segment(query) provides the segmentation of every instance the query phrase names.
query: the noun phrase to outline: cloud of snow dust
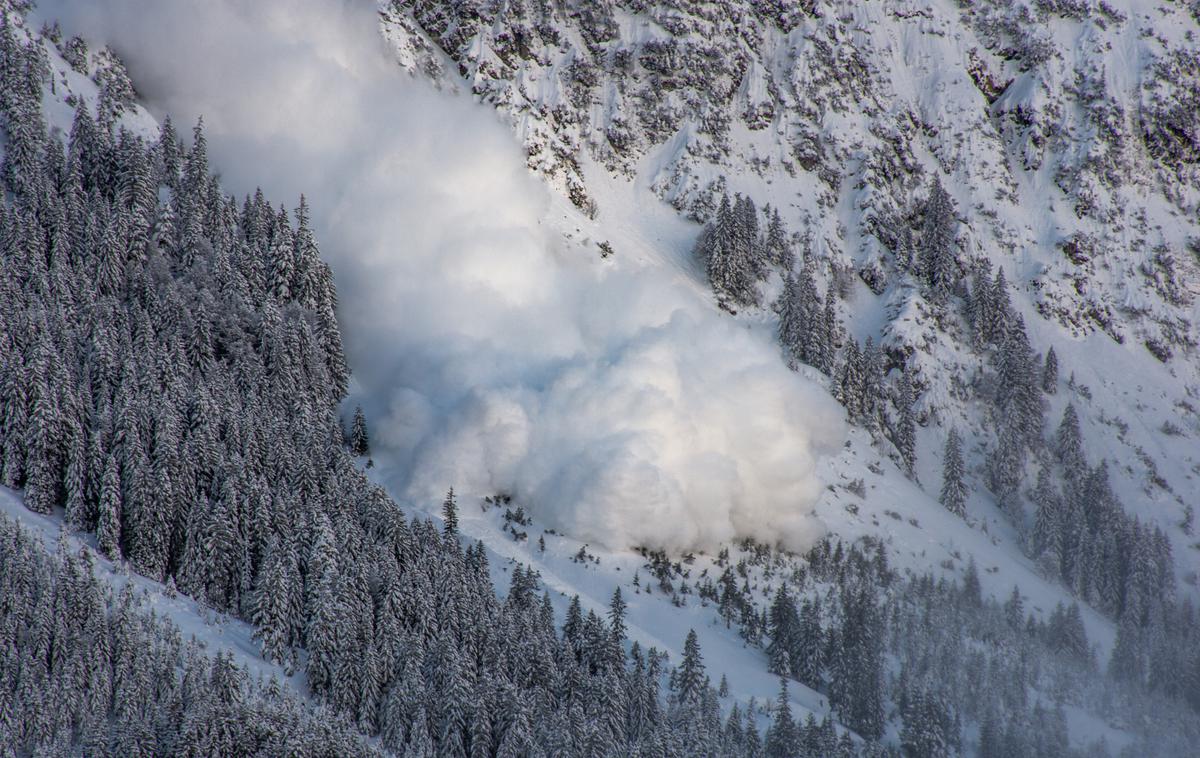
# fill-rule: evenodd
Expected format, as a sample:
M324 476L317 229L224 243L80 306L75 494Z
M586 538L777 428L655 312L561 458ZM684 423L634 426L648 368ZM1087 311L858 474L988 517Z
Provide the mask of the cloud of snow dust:
M544 229L549 192L527 172L517 142L491 111L462 97L439 93L399 71L378 32L374 4L321 1L42 0L42 15L60 19L65 30L114 47L124 58L143 97L158 114L171 113L181 132L203 114L212 162L230 191L247 192L260 184L271 199L294 206L301 191L308 195L323 254L335 268L341 299L340 315L359 396L371 421L376 457L397 494L428 505L451 484L464 493L509 492L557 530L614 548L645 544L674 550L708 547L741 535L803 547L822 531L810 510L819 491L814 458L842 441L843 416L822 391L784 368L773 346L717 312L667 272L650 265L608 265Z

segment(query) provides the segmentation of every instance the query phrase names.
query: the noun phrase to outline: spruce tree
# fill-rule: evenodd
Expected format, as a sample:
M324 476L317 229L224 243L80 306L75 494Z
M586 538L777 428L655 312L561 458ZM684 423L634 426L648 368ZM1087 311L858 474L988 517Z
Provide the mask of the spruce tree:
M905 755L942 758L957 754L959 735L950 707L940 695L927 686L918 685L904 693L902 709L903 726L900 736L901 746Z
M292 626L291 583L294 579L291 572L292 555L274 536L267 547L264 564L256 593L256 605L252 620L256 628L253 636L261 642L263 654L271 662L291 664L291 630Z
M1052 550L1056 557L1060 549L1062 538L1060 531L1062 527L1062 500L1052 480L1050 473L1044 466L1039 472L1033 495L1035 514L1032 538L1032 547L1034 556L1040 556Z
M775 305L775 309L779 316L778 337L783 350L786 364L794 370L807 358L805 349L806 331L811 327L801 301L800 285L789 271L785 276L783 289Z
M1015 584L1009 598L1005 603L1004 608L1005 619L1011 629L1018 632L1021 628L1025 620L1024 602L1018 586Z
M841 374L837 388L837 395L852 421L858 421L862 419L864 402L864 375L861 351L856 340L851 336L847 341Z
M1079 479L1086 471L1087 465L1084 457L1082 435L1080 429L1079 419L1073 404L1068 404L1065 409L1056 433L1055 444L1055 454L1064 467L1068 476L1073 480Z
M158 182L177 191L181 161L181 150L179 140L172 121L169 115L164 118L160 128L158 141L154 146L154 154L161 171Z
M367 428L364 414L362 410L361 406L356 406L354 414L350 436L350 448L353 455L360 456L365 456L370 454L370 449Z
M790 706L787 683L786 678L780 678L780 691L775 704L772 723L767 732L765 744L765 757L770 758L790 758L796 754L799 741L795 721Z
M862 370L862 419L865 426L874 433L878 430L886 403L884 391L883 358L879 347L871 336L868 336L862 352L861 360Z
M1017 422L1007 418L1002 425L996 445L990 453L987 462L990 488L996 496L1001 507L1010 510L1015 517L1019 515L1019 490L1025 463L1026 446Z
M766 258L769 263L780 268L785 275L790 275L795 266L795 257L785 228L780 216L778 209L767 206L764 210L768 216L768 221L764 244Z
M925 209L925 216L921 236L920 254L923 272L935 300L943 300L951 294L958 277L957 252L957 231L958 223L952 201L941 184L940 177L935 174Z
M763 749L762 739L759 733L754 712L752 707L746 709L744 731L746 738L746 753L747 757L760 758L763 754ZM753 705L753 698L750 704Z
M812 337L812 343L809 347L809 353L812 358L813 365L828 376L833 376L835 367L836 346L839 336L839 330L835 307L835 294L831 286L825 297L819 328L810 329L809 333Z
M996 319L992 285L991 264L985 259L972 276L968 309L968 316L971 327L972 346L977 350L981 350L992 342Z
M673 676L673 688L681 702L686 704L695 705L699 703L706 684L705 669L697 636L694 630L689 630L684 645L682 661Z
M293 288L295 277L295 247L293 235L286 210L282 206L273 218L273 230L270 251L270 283L272 294L280 304L288 303L294 298Z
M105 468L101 488L98 514L97 537L100 551L112 560L120 560L122 556L121 547L121 520L122 516L120 471L116 456L109 454Z
M769 262L759 233L758 212L752 199L748 196L737 196L733 210L733 245L745 267L756 279L764 279L769 269Z
M291 290L297 300L302 306L315 312L318 308L324 287L322 280L322 267L315 237L310 227L310 211L305 198L302 194L296 212L296 229L293 240L294 246L293 258L294 264L293 280Z
M826 644L825 634L820 623L820 608L819 599L806 600L801 604L799 629L792 637L793 646L790 657L793 675L802 683L813 689L820 689Z
M960 518L965 516L965 506L967 494L967 488L964 480L965 470L961 446L961 440L956 429L951 428L948 436L943 459L943 481L939 500L946 509Z
M821 360L821 347L818 343L826 332L821 300L815 284L812 265L806 261L796 278L797 296L797 308L800 321L803 325L798 338L799 351L801 355L801 360L824 371L819 364Z
M770 609L768 627L768 633L771 638L767 651L771 672L784 677L793 676L792 656L797 647L800 622L794 602L782 584L777 590Z
M619 641L624 641L626 633L625 616L628 606L623 598L620 587L616 587L610 600L608 615L610 627L613 637Z
M911 478L914 474L916 455L916 427L914 411L914 394L912 385L907 371L902 369L900 376L896 400L897 411L899 416L893 431L893 440L901 459L906 474Z
M456 542L458 535L458 526L457 505L453 487L448 490L445 500L442 505L443 525L443 536L449 541Z
M1002 345L1005 341L1017 315L1013 308L1008 290L1007 280L1003 268L998 267L992 283L990 296L992 308L991 319L986 329L989 344Z
M304 639L308 654L306 671L310 687L319 695L327 695L332 685L334 668L337 657L339 627L342 622L340 601L342 588L338 571L335 538L330 521L323 513L316 518L313 528L315 533L306 568L305 585L305 622Z
M184 184L183 191L197 198L208 183L209 171L207 149L207 142L203 127L203 118L201 117L193 128L193 144L186 157L184 165Z
M1056 394L1059 375L1058 362L1056 352L1051 346L1046 354L1041 376L1041 386L1044 392L1051 395Z
M963 582L963 596L965 601L971 606L976 608L982 606L982 590L977 566L973 557L971 557L964 575Z
M52 365L51 346L44 332L37 343L33 368L33 403L28 432L29 454L25 467L28 477L26 484L26 504L33 511L44 514L50 513L59 500L61 447L64 425L57 397L52 388Z
M1017 316L1007 331L998 356L997 407L1004 419L1005 424L1013 427L1016 441L1026 449L1035 449L1041 444L1044 423L1042 395L1039 374L1034 354L1030 346L1022 320Z

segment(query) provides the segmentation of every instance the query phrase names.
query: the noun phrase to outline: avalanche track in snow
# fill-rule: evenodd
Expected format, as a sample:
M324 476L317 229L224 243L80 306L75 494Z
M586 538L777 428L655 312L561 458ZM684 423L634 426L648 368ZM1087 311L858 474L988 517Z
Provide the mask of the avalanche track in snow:
M505 492L519 497L548 524L589 541L620 547L644 544L674 549L714 546L740 535L782 540L802 548L823 531L809 514L820 488L815 459L843 439L842 413L822 390L783 367L773 346L720 314L680 273L622 248L613 262L602 262L594 245L567 239L551 220L549 193L527 173L514 140L485 108L411 82L387 56L371 10L312 0L294 5L222 2L184 8L113 2L102 11L71 1L49 11L120 50L151 107L183 119L204 116L211 147L229 186L252 192L249 178L269 177L269 194L296 197L308 191L318 235L337 277L348 352L357 380L354 394L375 421L381 463L396 494L427 502L452 483L468 495Z

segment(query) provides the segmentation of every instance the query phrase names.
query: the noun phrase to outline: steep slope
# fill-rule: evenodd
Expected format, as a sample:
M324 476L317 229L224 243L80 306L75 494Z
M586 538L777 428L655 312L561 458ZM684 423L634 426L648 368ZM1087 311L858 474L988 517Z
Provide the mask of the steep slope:
M954 269L962 280L983 268L1003 271L1011 287L1011 302L1037 352L1055 351L1066 389L1047 396L1046 429L1055 427L1067 402L1076 404L1091 460L1108 460L1113 492L1144 522L1173 536L1176 571L1192 594L1197 563L1189 532L1195 476L1196 314L1198 169L1194 125L1187 117L1198 91L1193 57L1197 22L1185 4L988 2L959 7L944 3L802 4L791 7L757 3L441 4L395 2L382 7L383 27L402 65L490 102L508 117L537 169L587 213L599 213L604 229L647 228L644 193L652 192L692 218L711 220L721 191L737 191L780 210L800 253L839 294L838 311L849 335L861 342L870 336L885 349L883 372L903 368L917 389L918 480L936 492L943 435L953 425L965 433L977 491L993 483L986 461L997 447L996 418L986 400L994 390L990 351L972 344L971 298L979 289L957 283L949 306L931 297L914 265L931 174L947 187L958 219ZM686 236L658 242L649 232L637 251L704 278L688 260ZM986 505L987 496L973 499L968 512L1015 548L1018 539ZM773 314L749 312L743 320L773 326ZM1031 490L1036 477L1029 467L1022 483ZM1031 528L1032 505L1017 530Z
M663 654L626 645L619 607L607 621L594 614L568 622L562 635L536 576L516 571L505 599L496 594L483 545L463 544L451 517L443 528L405 514L354 466L334 411L347 388L333 284L319 253L303 197L293 218L257 193L238 203L211 173L202 125L185 148L166 119L151 141L126 127L146 124L117 55L62 36L55 25L34 32L19 6L5 5L0 30L4 194L0 208L0 443L3 484L24 490L20 503L4 490L4 509L37 528L66 530L57 557L47 557L32 538L5 522L1 555L12 581L0 586L0 715L18 728L0 730L0 751L135 754L371 753L352 729L374 738L387 752L527 755L551 749L610 753L652 749L718 755L724 740L716 692L702 675L695 645L680 662L690 676L663 697ZM136 607L133 586L154 587L162 610L192 633L214 637L204 615L227 614L251 623L218 624L241 649L208 659L192 646L183 657L179 630ZM310 709L245 682L235 663L255 657L247 633L262 653L252 668L273 674L280 665L296 691L320 703ZM74 686L69 706L51 718L46 704ZM109 561L92 570L80 541L93 544ZM111 569L125 561L144 581ZM72 117L69 131L45 118ZM109 584L121 589L111 614Z
M342 755L378 755L348 720L310 702L290 684L281 669L261 659L250 628L176 593L173 584L164 587L94 553L83 540L64 534L55 519L31 513L15 494L0 489L0 564L3 568L5 679L19 683L15 694L6 686L0 692L3 749L17 755L33 748L68 753L73 745L89 753L184 752L191 750L248 755L272 755L315 750Z
M877 341L893 388L884 414L822 468L832 489L814 508L835 535L884 539L898 564L915 571L959 571L969 555L986 568L984 588L1000 598L1016 583L1043 613L1073 593L1095 605L1084 617L1103 659L1113 650L1121 608L1038 543L1045 501L1086 489L1058 461L1052 436L1069 403L1079 415L1087 465L1102 464L1088 492L1125 510L1117 544L1153 543L1181 597L1195 599L1198 561L1192 530L1196 468L1197 201L1195 8L1182 3L887 2L870 4L381 2L382 28L403 68L494 105L524 144L529 164L594 222L567 220L560 232L599 240L622 236L617 253L658 263L703 285L705 275L687 234L652 208L654 195L691 219L716 223L721 194L738 192L780 211L797 252L826 292L835 292L847 342ZM1049 437L1005 475L1005 409L997 403L1006 347L978 342L978 311L994 271L1004 272L1009 307L1039 357L1053 348L1058 364L1036 412ZM920 262L935 175L948 192L954 213L953 286L938 293ZM965 434L970 490L965 524L937 504L945 435L952 426ZM901 378L916 388L915 487L885 459L900 463ZM1079 562L1136 563L1136 548L1081 545ZM748 308L736 318L768 340L777 320L767 309ZM845 357L828 372L831 392L843 391ZM762 286L768 302L779 290L774 276ZM1051 488L1034 487L1044 470Z
M603 616L617 586L626 593L628 638L670 652L672 662L689 660L680 641L686 628L695 625L713 682L728 674L728 700L704 690L703 713L687 740L703 734L711 754L757 754L738 715L751 695L763 703L777 696L779 675L792 683L773 708L753 707L747 723L772 727L767 736L770 755L827 755L836 749L873 755L900 746L909 753L939 755L957 749L991 755L1002 742L1009 754L1064 754L1068 741L1082 754L1097 754L1127 745L1133 753L1183 754L1197 730L1193 707L1200 662L1195 653L1195 628L1185 604L1159 603L1168 574L1185 579L1195 568L1194 554L1179 544L1191 462L1176 443L1194 438L1194 420L1178 420L1171 404L1183 401L1193 368L1186 343L1163 367L1138 342L1166 336L1169 323L1188 333L1178 314L1187 313L1186 294L1151 294L1186 280L1187 263L1149 264L1147 278L1129 282L1119 268L1141 260L1109 253L1099 258L1080 236L1066 249L1075 267L1111 258L1112 277L1090 270L1084 284L1039 300L1033 289L1060 260L1054 246L1068 231L1101 229L1095 219L1040 211L1083 190L1053 186L1042 165L1013 169L1013 144L995 124L1000 86L961 62L966 44L1015 82L1023 65L1038 74L1004 90L1026 109L1042 95L1024 95L1023 86L1065 93L1045 82L1062 81L1061 57L1053 50L1084 26L1100 28L1105 44L1118 36L1129 44L1143 44L1109 28L1127 29L1106 6L1096 8L1091 22L1082 9L1043 5L1031 12L1047 33L1031 36L1018 5L963 15L943 5L881 5L835 13L821 5L782 15L766 5L699 4L673 8L631 3L628 10L590 3L571 11L552 4L463 4L389 8L383 18L385 34L399 46L401 61L454 87L473 90L512 115L535 168L545 170L566 195L535 207L552 255L511 256L525 244L540 253L541 237L520 236L513 246L493 227L464 222L474 213L514 214L517 230L529 220L522 204L464 205L468 212L449 216L459 225L453 246L434 246L446 268L466 272L467 286L447 290L435 266L400 269L415 281L399 285L387 278L396 268L367 268L377 289L355 288L364 301L345 304L340 315L351 314L349 342L372 347L371 339L400 337L398 350L373 363L364 349L354 396L368 406L376 466L366 472L393 491L417 514L435 508L438 501L411 483L415 472L425 478L425 488L468 483L461 495L458 529L487 543L466 561L473 567L471 599L464 607L452 592L430 608L419 599L461 569L458 559L444 554L436 529L415 519L396 527L423 545L417 562L429 570L401 574L416 582L403 601L423 630L425 610L435 615L434 629L496 614L511 621L506 633L524 639L532 628L546 649L567 650L600 672L606 666L593 657L603 645ZM535 398L553 396L560 361L578 351L576 342L554 343L563 331L529 328L541 319L580 313L551 298L554 308L541 308L545 292L583 298L594 319L567 323L591 327L595 340L646 340L641 308L624 308L621 295L663 300L655 314L666 323L675 311L696 319L699 328L681 331L661 330L650 357L668 357L676 374L689 379L689 367L709 382L692 408L731 407L759 417L775 408L752 394L758 385L737 382L740 373L785 372L783 360L769 366L761 358L775 359L776 315L767 308L739 307L735 318L721 313L711 299L703 264L691 255L698 227L676 215L678 211L708 220L715 216L721 188L737 190L780 209L794 233L793 245L815 272L825 302L833 304L842 325L832 331L846 356L869 336L885 344L889 380L874 416L859 411L846 448L816 465L828 489L816 500L785 498L795 512L774 508L752 515L751 524L722 531L706 556L681 551L688 538L673 542L657 532L672 521L654 517L638 497L642 479L622 491L616 521L594 501L558 505L556 499L588 492L589 487L525 489L529 502L492 490L531 481L503 472L514 450L525 450L506 413L456 414L460 407L398 403L386 390L389 380L402 387L415 374L426 373L426 381L492 381L491 366L502 363L505 376L518 375L511 405L481 404L486 411L537 408L525 417L534 433L552 423L610 430L611 418L658 409L658 405L600 406L602 412L586 414L577 394L549 407ZM912 248L925 243L927 174L939 172L941 159L952 170L941 175L957 209L958 249L953 262L963 276L981 270L984 259L1004 269L1011 283L1011 310L1024 318L1030 341L1039 349L1055 346L1069 381L1054 382L1044 398L1051 430L1068 398L1082 411L1087 456L1094 462L1108 457L1113 486L1122 502L1175 537L1174 572L1156 564L1146 596L1156 596L1145 625L1155 633L1138 642L1134 658L1147 668L1114 693L1103 671L1112 651L1122 649L1111 607L1070 609L1073 592L1089 602L1088 588L1062 584L1057 567L1033 560L1033 503L1022 502L1037 469L1048 469L1066 484L1075 483L1050 444L1030 452L1026 479L999 509L991 491L993 430L1005 423L991 390L1002 362L1000 345L971 343L978 326L969 305L980 301L975 283L939 293L912 259ZM396 248L376 246L379 234L406 241L405 260L422 261L426 244L445 241L386 221L399 207L363 202L371 197L416 203L431 226L447 217L430 204L418 204L419 193L396 195L394 184L371 172L357 175L328 170L329 186L314 202L318 229L363 247L336 253L335 265L356 254L388 257ZM527 318L488 330L444 372L430 371L426 359L440 357L392 326L383 308L426 288L441 308L467 310L472 298L495 294L479 280L510 293ZM498 748L502 729L537 715L539 745L568 734L576 751L606 754L591 741L603 739L584 725L611 717L610 679L597 685L582 705L551 718L501 686L491 695L479 676L467 695L452 690L462 683L447 675L451 693L437 701L443 717L463 705L474 715L488 711L480 705L489 696L499 711L493 726ZM1146 150L1160 150L1162 167L1175 155L1180 181L1149 185L1109 203L1122 210L1140 201L1152 214L1167 214L1170 203L1188 203L1187 123L1145 138ZM965 432L972 493L965 520L951 515L935 499L942 472L939 452L950 424ZM337 544L352 554L361 539L374 540L380 522L394 524L377 489L368 500L344 501L337 515ZM836 539L801 557L773 549L770 542L780 516L795 516L809 526L815 513ZM555 596L547 604L566 611L567 627L560 645L541 608L525 607L531 578L516 563L532 565ZM423 459L410 455L411 429L459 425L460 434L445 456ZM807 381L772 384L771 392L804 393L815 383L846 399L845 356L825 374L805 365L798 368ZM464 171L447 148L448 183L430 183L443 199L474 193L492 201L519 185L502 184L500 193L467 189L482 174ZM918 388L915 481L906 475L903 386L907 380ZM364 149L344 156L369 163L381 156L396 157L384 128L341 133ZM602 106L582 97L583 109L573 114L549 72L572 68L587 91L604 93ZM407 687L416 678L436 679L455 669L445 636L437 635L435 659L419 671L405 671ZM244 176L257 170L294 180L279 157L265 150L241 167L223 164ZM372 554L367 571L374 606L385 607L379 588L388 585L389 556ZM341 671L370 624L356 626L357 643L334 645L342 685L331 697L345 708L349 680ZM1047 126L1058 141L1037 160L1064 166L1074 160L1073 143ZM799 604L818 603L814 624L800 633L787 612L788 595ZM383 728L385 747L421 751L419 732ZM838 423L832 416L804 418L806 403L771 430ZM269 136L282 142L291 132L304 136L287 149L297 151L324 125L290 124ZM580 458L597 439L552 433L543 451L569 441L580 445L565 458ZM451 338L463 322L416 319L438 342ZM1178 106L1166 95L1156 95L1152 124L1173 124ZM832 719L794 730L783 717L788 707ZM1052 307L1086 301L1093 314L1059 323ZM605 374L610 353L588 353L576 375ZM421 99L419 105L466 120L479 110ZM636 362L633 385L662 389L661 375ZM488 171L503 175L509 164L471 142ZM531 29L494 8L516 13L522 7L542 9ZM493 587L511 582L514 591L499 610L487 601ZM699 692L672 676L673 708ZM1154 396L1130 397L1136 386L1123 375L1141 371ZM1182 243L1192 227L1166 223L1161 238ZM260 133L234 121L220 136L231 141ZM430 720L430 745L451 742L441 720ZM701 521L709 511L689 509L692 497L677 499L687 522ZM342 176L373 178L347 200ZM192 96L186 75L168 81L178 99ZM711 374L705 363L731 360L743 371ZM781 289L780 271L760 285L767 301ZM462 646L504 646L504 635L481 640L469 636ZM520 351L490 353L488 341L500 336ZM409 720L416 701L384 698ZM339 456L336 478L363 486ZM1031 247L1025 259L1010 255L1006 246L1015 239ZM621 549L641 545L677 548L670 555ZM350 705L366 731L373 731L370 710ZM627 373L601 389L624 397ZM1123 307L1105 310L1104 303L1143 301L1154 307ZM515 669L532 650L524 647L505 661ZM790 91L802 91L817 106L809 113ZM376 111L347 108L347 124ZM746 419L726 414L716 426L736 427ZM578 538L611 541L614 550L586 545ZM323 157L318 151L287 154L287 160L306 159ZM275 38L249 25L258 44ZM360 225L356 236L336 236L346 225ZM403 319L423 314L419 309L398 307ZM764 544L728 539L757 533ZM1143 535L1118 519L1121 535ZM856 736L839 739L835 719ZM737 346L733 353L705 350L726 343ZM319 170L337 167L327 159L310 161ZM1156 56L1168 41L1145 42ZM460 442L480 439L490 443L465 449ZM922 134L907 133L905 124L923 124ZM629 323L629 331L611 330L609 322ZM1016 603L999 604L1017 586ZM660 679L652 672L642 684L648 689ZM568 679L583 673L564 662ZM1179 676L1168 682L1162 669L1173 668ZM689 363L678 359L692 355L711 360ZM739 446L723 449L737 463ZM178 52L185 66L191 62L184 45ZM987 194L994 187L1007 188L997 198ZM1132 335L1121 345L1112 333ZM577 615L570 598L582 596ZM1172 5L1164 16L1182 18ZM1027 218L1038 220L1027 232L1023 230ZM1088 332L1077 339L1067 327ZM802 651L822 651L808 661ZM522 360L536 369L514 369ZM303 526L285 532L315 533ZM799 136L807 128L813 136L809 142ZM134 559L139 571L154 570ZM355 524L354 509L367 525ZM1027 136L1034 147L1043 136ZM1091 742L1103 736L1108 748ZM245 82L261 81L247 72ZM1126 538L1144 544L1149 537ZM479 136L465 129L455 135Z

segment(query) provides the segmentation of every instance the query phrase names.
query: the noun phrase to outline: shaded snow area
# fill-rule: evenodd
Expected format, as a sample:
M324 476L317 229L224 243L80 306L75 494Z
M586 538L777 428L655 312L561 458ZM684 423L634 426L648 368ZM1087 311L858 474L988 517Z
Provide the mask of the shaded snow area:
M820 490L815 459L842 442L842 413L819 388L785 369L772 346L718 313L685 277L653 260L635 260L643 240L635 229L611 262L602 260L593 240L567 238L579 215L555 213L548 191L527 173L517 145L487 109L410 81L386 55L370 8L321 1L278 5L225 2L189 7L120 2L50 4L47 10L119 49L150 106L181 119L203 115L213 154L228 187L250 192L259 181L272 196L313 195L313 219L337 277L348 352L357 380L355 394L374 420L382 465L395 494L422 500L454 483L464 494L513 493L551 526L614 548L643 543L673 549L715 546L736 536L754 536L804 548L823 530L808 513Z
M62 529L61 511L52 516L33 513L25 505L19 493L0 486L0 517L6 517L22 525L32 534L42 539L47 552L53 554L64 546L74 552L85 550L90 551L94 575L112 588L114 596L130 584L142 610L170 620L179 630L184 639L196 639L209 654L228 653L237 665L256 679L278 681L294 693L306 692L301 674L289 677L282 668L263 659L260 654L260 644L252 638L253 626L208 607L176 592L160 583L131 572L124 562L116 563L104 557L96 548L94 535L75 533L69 534Z

